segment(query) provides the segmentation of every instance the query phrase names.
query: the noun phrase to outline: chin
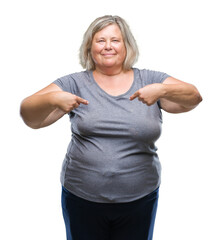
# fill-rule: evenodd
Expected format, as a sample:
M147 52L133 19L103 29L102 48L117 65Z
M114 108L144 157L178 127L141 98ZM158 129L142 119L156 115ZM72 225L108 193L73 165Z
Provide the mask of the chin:
M111 60L104 61L102 64L105 66L115 66L119 65L118 62L114 61L110 59Z

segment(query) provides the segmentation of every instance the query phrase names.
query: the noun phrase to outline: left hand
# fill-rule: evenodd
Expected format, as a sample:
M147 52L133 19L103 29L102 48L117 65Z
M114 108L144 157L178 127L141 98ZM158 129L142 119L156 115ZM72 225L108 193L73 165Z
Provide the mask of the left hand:
M158 101L158 100L161 96L162 92L162 84L156 83L152 84L149 84L135 92L130 98L130 100L135 100L133 99L138 98L138 100L143 102L145 104L149 106L154 104L154 103Z

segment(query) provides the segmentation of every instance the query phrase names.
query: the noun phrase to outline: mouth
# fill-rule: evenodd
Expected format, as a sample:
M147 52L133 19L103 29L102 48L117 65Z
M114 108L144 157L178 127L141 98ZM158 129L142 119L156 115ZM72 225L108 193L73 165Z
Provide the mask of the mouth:
M106 53L101 55L105 56L114 56L116 54L112 53Z

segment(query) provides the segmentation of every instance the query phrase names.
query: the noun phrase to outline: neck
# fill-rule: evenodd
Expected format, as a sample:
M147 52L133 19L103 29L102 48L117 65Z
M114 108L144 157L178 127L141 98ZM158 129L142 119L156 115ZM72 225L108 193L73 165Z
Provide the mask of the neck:
M95 67L97 68L93 71L100 75L113 76L118 75L125 72L122 67L118 68L115 68L115 69L111 67L112 68L103 68Z

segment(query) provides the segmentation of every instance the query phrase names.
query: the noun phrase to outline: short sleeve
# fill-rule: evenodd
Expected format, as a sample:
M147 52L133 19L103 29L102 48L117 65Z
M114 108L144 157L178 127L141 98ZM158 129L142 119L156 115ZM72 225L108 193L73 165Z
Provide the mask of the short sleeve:
M150 70L144 69L142 70L141 71L142 77L144 80L146 85L156 83L161 83L167 78L171 76L169 75L168 74L163 72Z
M143 79L143 84L146 85L157 83L163 83L163 81L167 78L171 76L169 75L168 74L163 72L150 70L144 69L142 70L140 70L140 74L142 79ZM159 101L158 99L157 104L160 109L161 109L160 99Z
M53 82L55 84L60 87L63 91L69 92L73 94L77 93L76 92L76 87L75 80L73 76L73 74L72 74L59 78Z

